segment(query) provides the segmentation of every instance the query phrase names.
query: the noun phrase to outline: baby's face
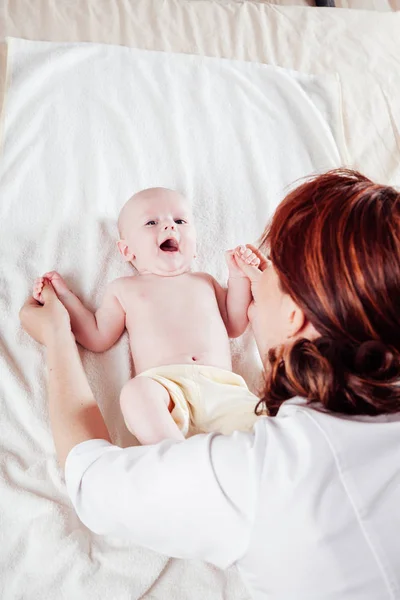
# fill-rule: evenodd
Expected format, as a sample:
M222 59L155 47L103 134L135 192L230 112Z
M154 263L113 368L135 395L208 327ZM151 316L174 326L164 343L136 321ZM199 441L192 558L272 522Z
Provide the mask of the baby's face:
M162 188L156 188L140 192L131 198L121 212L119 222L120 231L122 239L118 244L121 252L126 260L131 262L140 274L154 274L166 276L173 276L181 274L189 270L196 253L196 236L191 209L186 200L177 192Z

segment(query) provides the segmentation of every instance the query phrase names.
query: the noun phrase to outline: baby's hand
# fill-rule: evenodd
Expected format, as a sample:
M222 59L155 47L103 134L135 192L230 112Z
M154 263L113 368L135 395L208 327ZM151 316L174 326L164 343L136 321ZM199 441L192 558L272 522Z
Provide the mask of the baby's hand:
M57 295L60 299L67 294L71 293L63 278L56 271L52 271L46 273L41 277L35 279L33 290L33 298L42 304L45 304L41 296L41 291L42 293L44 283L44 279L48 279L51 283Z
M251 249L246 246L241 245L232 250L228 250L225 254L226 259L229 271L229 277L234 278L241 278L246 277L246 275L241 268L236 260L236 254L238 254L246 264L253 266L258 268L260 264L260 260L257 256Z

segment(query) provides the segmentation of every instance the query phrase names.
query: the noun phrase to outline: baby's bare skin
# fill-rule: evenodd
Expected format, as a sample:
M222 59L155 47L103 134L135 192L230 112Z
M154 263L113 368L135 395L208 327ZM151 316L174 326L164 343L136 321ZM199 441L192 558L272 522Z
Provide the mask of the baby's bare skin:
M258 265L259 260L247 247L241 247L226 253L230 277L227 290L222 288L209 274L190 271L191 264L196 252L195 234L191 212L184 198L175 192L158 188L140 193L126 204L120 214L119 225L121 236L118 246L123 258L136 267L138 274L117 279L108 285L101 307L93 315L80 301L57 272L50 272L35 281L33 296L39 301L44 277L49 278L60 299L69 311L73 333L80 344L91 351L102 352L111 347L127 328L136 375L154 367L176 364L201 364L232 371L229 337L237 337L243 333L248 323L247 311L251 300L250 283L236 263L234 256L237 251L249 264ZM165 427L171 427L170 435L178 439L182 437L171 417L172 426L165 418L159 431L149 437L138 435L137 427L132 431L124 414L128 427L143 443L155 443L161 432L165 439ZM163 387L152 380L149 390L140 389L141 395L150 393L152 401L159 391L162 403L171 409L168 395ZM143 377L129 382L131 388L143 387Z
M126 313L126 326L129 336L132 354L137 374L154 367L173 364L184 364L193 363L213 366L228 370L232 369L229 340L226 327L218 303L212 278L205 273L186 273L172 278L150 275L123 278L117 281L116 295Z

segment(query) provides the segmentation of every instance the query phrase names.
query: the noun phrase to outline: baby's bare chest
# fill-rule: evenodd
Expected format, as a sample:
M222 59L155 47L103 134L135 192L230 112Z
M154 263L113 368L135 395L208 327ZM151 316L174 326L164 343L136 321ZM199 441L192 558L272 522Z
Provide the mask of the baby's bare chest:
M135 324L147 322L157 323L161 321L171 322L175 321L192 323L192 325L205 319L220 318L220 314L213 284L209 279L194 275L183 278L160 278L156 280L145 280L131 282L137 285L126 286L124 296L127 324Z

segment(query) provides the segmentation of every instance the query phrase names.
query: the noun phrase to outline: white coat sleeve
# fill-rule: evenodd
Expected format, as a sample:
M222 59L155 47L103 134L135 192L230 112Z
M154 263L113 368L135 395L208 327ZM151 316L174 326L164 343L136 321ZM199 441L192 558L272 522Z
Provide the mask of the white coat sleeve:
M80 519L89 529L98 534L110 534L130 539L134 543L173 557L202 559L224 569L239 559L247 549L254 522L258 490L265 453L266 431L261 418L251 433L235 432L230 436L212 434L196 436L182 442L165 441L155 446L130 447L123 449L102 440L89 440L74 447L68 455L65 467L65 477L68 494Z

